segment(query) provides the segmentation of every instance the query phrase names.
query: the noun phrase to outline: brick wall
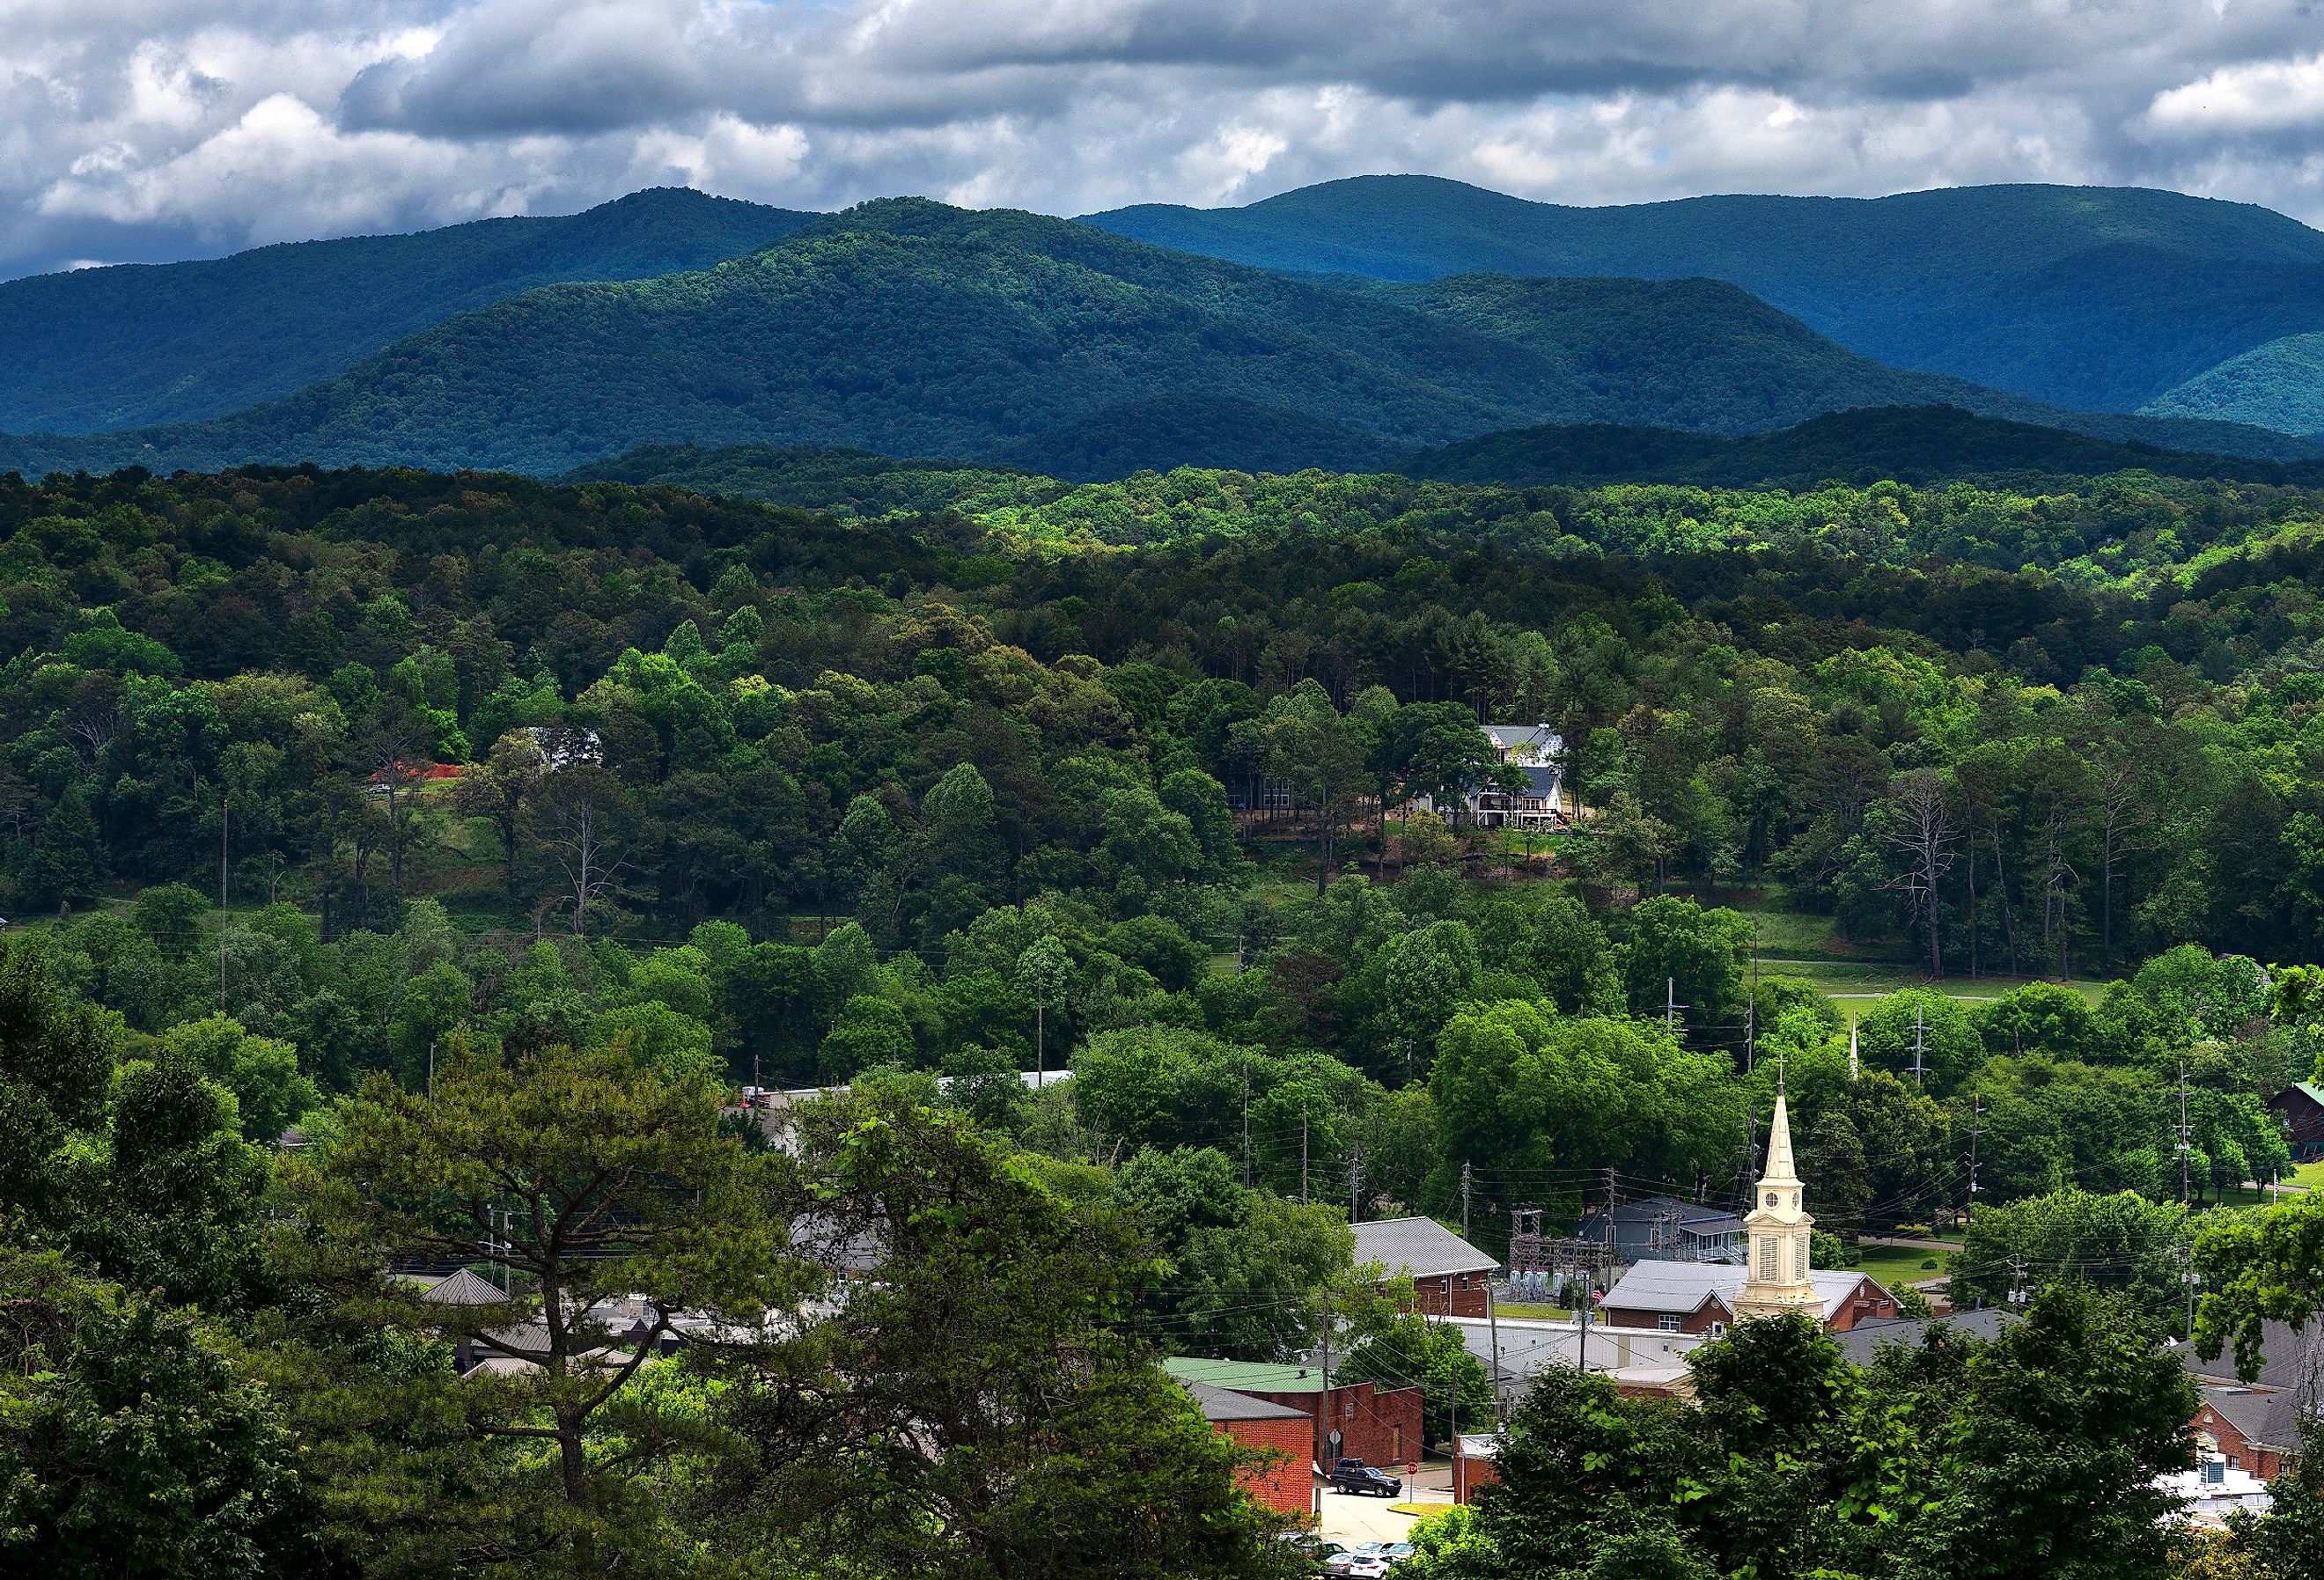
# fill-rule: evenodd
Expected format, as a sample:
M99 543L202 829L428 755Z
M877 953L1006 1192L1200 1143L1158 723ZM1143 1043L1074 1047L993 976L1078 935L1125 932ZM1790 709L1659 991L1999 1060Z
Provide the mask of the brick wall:
M2278 1450L2253 1444L2235 1424L2207 1402L2201 1406L2190 1426L2194 1433L2216 1441L2218 1452L2232 1465L2264 1481L2273 1480L2284 1471L2285 1455Z
M1342 1434L1336 1457L1354 1457L1386 1467L1418 1461L1423 1448L1423 1391L1416 1387L1383 1390L1368 1381L1333 1388L1328 1394L1328 1419L1319 1428L1310 1428L1309 1454L1328 1474L1333 1455L1329 1437L1333 1429ZM1248 1395L1312 1414L1325 1397L1315 1392L1268 1393L1241 1390Z
M1453 1479L1452 1487L1454 1502L1465 1504L1472 1501L1477 1492L1499 1481L1497 1464L1490 1458L1459 1455L1452 1460Z
M1243 1446L1270 1452L1277 1456L1265 1465L1237 1471L1237 1483L1256 1503L1287 1515L1312 1518L1317 1511L1312 1455L1312 1422L1307 1417L1214 1422L1214 1429L1226 1434Z
M1488 1274L1483 1272L1444 1275L1414 1280L1415 1296L1419 1308L1425 1315L1485 1318L1489 1314Z
M1609 1326L1660 1331L1661 1313L1637 1308L1600 1306L1595 1321ZM1732 1323L1731 1315L1720 1302L1713 1298L1697 1310L1682 1316L1676 1331L1687 1335L1706 1333L1714 1323Z

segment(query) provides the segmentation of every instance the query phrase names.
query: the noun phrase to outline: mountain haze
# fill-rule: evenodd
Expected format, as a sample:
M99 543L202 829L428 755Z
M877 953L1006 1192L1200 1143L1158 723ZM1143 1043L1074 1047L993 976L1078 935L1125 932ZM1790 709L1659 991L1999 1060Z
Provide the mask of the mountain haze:
M2289 333L2324 327L2324 235L2265 208L2147 189L2015 185L1934 190L1870 199L1730 195L1596 208L1536 203L1436 178L1400 176L1330 181L1236 209L1143 206L1090 215L1085 223L1159 245L1284 270L1346 273L1407 282L1469 273L1668 279L1698 275L1731 282L1848 346L1887 364L1947 374L2066 408L2131 411L2232 355Z
M899 199L814 220L778 245L711 269L638 282L547 286L456 316L283 400L219 420L86 438L0 439L0 464L29 469L207 467L252 461L493 467L553 473L644 444L819 443L901 454L1014 457L1076 469L1185 460L1227 465L1350 464L1379 453L1549 420L1626 422L1741 434L1852 406L1943 402L2022 416L2028 403L1944 379L1888 368L1829 343L1733 287L1702 282L1458 280L1410 286L1314 282L1143 245L1066 221ZM1097 414L1162 400L1183 408L1169 424L1138 419L1093 451L1085 424ZM1062 457L1034 442L1056 433ZM1303 462L1299 442L1325 440Z
M572 217L488 219L413 234L283 244L208 261L106 267L0 282L0 431L77 432L190 420L234 412L336 374L406 335L530 289L558 282L632 280L705 267L769 245L814 217L677 189L644 190Z

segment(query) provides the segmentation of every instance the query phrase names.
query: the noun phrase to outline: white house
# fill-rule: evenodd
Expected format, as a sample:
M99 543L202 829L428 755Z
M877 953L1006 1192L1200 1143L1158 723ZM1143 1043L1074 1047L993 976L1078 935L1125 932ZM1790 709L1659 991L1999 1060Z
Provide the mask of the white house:
M1547 724L1488 724L1480 726L1500 762L1517 768L1526 776L1526 790L1517 793L1494 786L1473 788L1467 792L1462 810L1462 822L1474 827L1520 827L1547 830L1558 824L1557 801L1561 782L1562 737Z

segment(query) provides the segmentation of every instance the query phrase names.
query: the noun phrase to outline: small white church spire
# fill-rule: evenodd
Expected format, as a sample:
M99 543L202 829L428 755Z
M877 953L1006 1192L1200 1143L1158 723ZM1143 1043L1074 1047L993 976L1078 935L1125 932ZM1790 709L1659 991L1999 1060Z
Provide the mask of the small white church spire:
M1785 1095L1780 1078L1765 1167L1745 1222L1750 1253L1746 1284L1735 1305L1738 1318L1797 1311L1821 1317L1822 1305L1811 1282L1811 1238L1814 1220L1803 1209L1803 1186L1796 1172Z
M1849 1030L1849 1072L1851 1083L1855 1082L1860 1075L1860 1067L1858 1026L1854 1016L1851 1012Z

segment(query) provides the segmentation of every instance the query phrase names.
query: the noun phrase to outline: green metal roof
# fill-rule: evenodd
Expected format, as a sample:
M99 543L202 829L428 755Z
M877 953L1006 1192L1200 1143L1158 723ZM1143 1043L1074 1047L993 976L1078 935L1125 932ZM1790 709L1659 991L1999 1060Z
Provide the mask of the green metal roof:
M1286 1363L1252 1363L1196 1357L1173 1357L1163 1363L1169 1374L1181 1380L1231 1391L1272 1393L1321 1392L1323 1387L1323 1372L1316 1367Z

